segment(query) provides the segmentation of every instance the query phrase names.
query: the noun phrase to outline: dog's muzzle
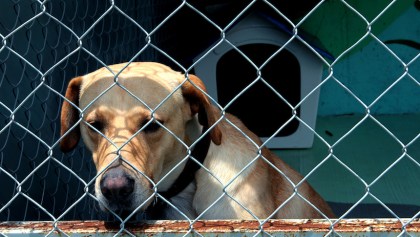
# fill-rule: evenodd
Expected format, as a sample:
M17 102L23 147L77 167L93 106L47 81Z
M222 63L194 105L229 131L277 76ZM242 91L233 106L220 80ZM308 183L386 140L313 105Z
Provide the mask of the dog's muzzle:
M119 212L122 211L131 211L136 198L135 196L136 182L134 178L121 166L117 166L109 169L103 174L100 180L99 185L100 191L104 199L103 199L105 206L113 211Z
M107 171L102 177L100 184L100 189L104 197L110 202L124 202L131 198L132 193L133 194L135 182L133 178L128 175L123 169L122 167L115 167L117 168L112 168Z

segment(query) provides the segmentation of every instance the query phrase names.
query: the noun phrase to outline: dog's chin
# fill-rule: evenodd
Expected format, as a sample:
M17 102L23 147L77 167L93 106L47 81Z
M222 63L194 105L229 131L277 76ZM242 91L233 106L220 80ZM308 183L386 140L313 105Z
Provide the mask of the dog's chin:
M142 202L137 203L130 200L130 201L124 200L126 201L110 202L108 201L103 198L97 198L101 201L99 201L99 206L102 212L111 213L118 216L122 219L125 219L130 216L136 216L136 214L139 214L144 213L147 208L151 205L152 201L147 201L146 203Z

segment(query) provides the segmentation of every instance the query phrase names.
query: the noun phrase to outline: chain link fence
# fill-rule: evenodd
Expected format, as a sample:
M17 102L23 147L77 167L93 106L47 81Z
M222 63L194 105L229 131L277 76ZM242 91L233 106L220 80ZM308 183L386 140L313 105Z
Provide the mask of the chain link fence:
M404 184L420 181L418 113L420 113L419 78L419 44L413 40L402 39L398 32L391 38L382 38L382 33L399 17L407 12L420 19L415 7L419 3L414 1L377 1L374 7L355 1L215 1L211 3L199 1L136 1L132 0L112 1L65 0L45 1L22 1L6 0L1 2L0 17L0 182L0 221L33 221L44 220L58 222L68 220L122 220L113 215L101 213L93 192L96 173L91 157L82 142L70 153L62 153L58 145L60 138L60 111L67 85L71 78L86 74L104 66L125 62L146 61L161 62L180 72L201 74L206 71L205 63L215 50L224 45L233 56L224 63L231 63L233 69L215 67L210 70L222 70L232 77L242 67L234 68L236 60L252 69L245 72L253 75L246 83L227 97L220 92L214 99L222 109L240 115L244 108L235 104L251 103L255 94L271 94L263 99L259 116L248 122L249 114L240 116L254 131L273 124L271 129L262 130L267 144L279 137L291 136L300 125L304 135L314 138L314 147L302 151L296 150L276 151L281 155L308 153L321 143L322 155L310 161L313 157L301 158L303 163L317 162L300 171L310 182L321 176L314 186L326 191L320 192L333 208L339 218L331 221L331 226L345 218L373 216L382 217L363 203L368 199L377 204L387 217L396 218L402 223L401 233L406 233L404 228L420 216L420 196L417 185L409 186ZM378 153L368 151L386 148L370 147L357 147L360 143L345 143L351 138L361 140L365 134L358 131L365 126L371 126L393 144L389 160L377 165L382 170L373 172L375 177L367 179L363 174L373 168L366 163L353 167L347 159L352 153L342 155L342 147L365 150L362 159L369 160ZM228 36L232 30L251 14L267 21L285 37L282 43L275 42L266 48L267 42L260 44L261 48L249 48L237 44ZM278 73L299 79L301 75L288 74L293 68L289 65L288 50L295 44L312 54L308 64L319 63L322 69L319 81L302 91L304 80L286 81L281 84L265 79ZM328 116L323 121L328 124L331 117L352 114L353 123L336 125L342 129L339 136L315 127L315 119L306 118L309 109L313 116ZM406 179L395 180L395 192L373 192L372 189L400 166L407 167ZM347 174L355 190L327 190L336 171ZM398 123L405 123L406 114L410 115L409 134L401 135L399 130L382 118L381 114L394 114ZM357 192L361 195L345 204L332 196L338 192L348 193ZM393 205L382 193L399 197L406 196L407 205ZM280 108L275 114L284 114L272 120L265 119L269 112L264 110L274 106ZM413 19L412 25L395 27L406 28L418 37L419 20ZM352 60L361 61L360 67L352 68ZM384 59L383 64L378 64L374 59ZM268 220L258 220L262 227ZM187 220L193 225L197 220ZM188 231L200 234L192 228ZM298 161L290 159L292 165ZM362 214L354 215L360 209Z

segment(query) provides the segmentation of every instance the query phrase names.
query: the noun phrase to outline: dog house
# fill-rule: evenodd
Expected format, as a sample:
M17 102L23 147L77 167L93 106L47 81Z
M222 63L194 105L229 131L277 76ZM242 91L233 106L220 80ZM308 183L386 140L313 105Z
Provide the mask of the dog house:
M194 68L196 73L206 84L209 94L222 106L228 105L226 110L239 118L264 141L272 137L266 144L269 148L308 148L312 146L314 135L311 129L315 127L319 94L319 90L314 88L321 82L323 66L322 62L317 55L297 39L290 40L292 36L269 18L252 13L239 22L226 32L226 40L212 49L213 46L203 51L209 54L199 56L194 59L197 63ZM261 67L271 56L271 58L261 70L261 77L265 82L259 80L257 67ZM295 118L295 113L300 120ZM239 97L235 98L239 93Z

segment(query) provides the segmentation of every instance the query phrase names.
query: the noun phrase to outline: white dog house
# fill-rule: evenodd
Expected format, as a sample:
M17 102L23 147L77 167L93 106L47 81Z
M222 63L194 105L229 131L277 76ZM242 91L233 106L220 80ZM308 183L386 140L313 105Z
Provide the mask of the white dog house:
M261 76L270 86L261 81L255 82L258 77L255 66L259 67L290 40L291 35L283 30L274 22L264 17L255 14L251 14L235 25L226 34L226 39L238 48L242 53L240 53L225 41L210 51L212 47L204 51L202 55L196 57L194 61L199 61L195 67L195 74L203 80L207 87L209 94L223 106L229 104L227 111L236 115L253 131L265 141L279 130L279 132L266 144L270 148L308 148L312 146L314 135L310 128L315 128L319 94L319 90L312 91L321 81L323 64L317 55L297 39L290 42L264 66L261 72ZM307 97L295 112L304 123L296 119L292 119L293 111L290 106L294 107ZM233 98L255 81L254 83L230 104ZM251 61L246 59L242 54L243 52ZM273 89L277 91L281 96L275 93Z

